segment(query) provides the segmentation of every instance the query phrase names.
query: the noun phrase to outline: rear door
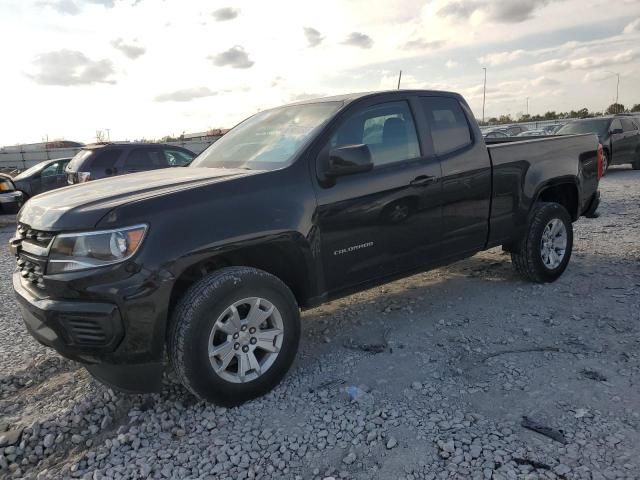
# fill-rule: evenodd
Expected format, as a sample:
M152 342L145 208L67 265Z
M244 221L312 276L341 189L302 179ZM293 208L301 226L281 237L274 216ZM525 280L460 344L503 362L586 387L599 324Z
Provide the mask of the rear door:
M439 253L441 215L440 202L440 166L425 144L419 141L416 126L416 115L407 98L394 94L391 101L381 101L380 97L360 103L352 108L338 125L328 135L317 159L317 169L321 171L332 147L365 143L371 151L374 168L370 172L340 177L332 184L319 188L317 194L318 209L317 214L326 291L333 292L420 266Z
M442 168L442 252L448 255L464 254L482 250L487 240L491 195L491 166L488 153L478 129L472 127L473 116L467 105L456 97L440 96L423 96L421 102L429 127L435 152Z
M616 118L612 120L610 125L612 154L610 160L612 164L620 164L625 163L628 156L628 148L624 140L624 133L620 119Z
M640 133L635 123L629 118L621 118L620 120L622 125L625 151L625 159L623 163L630 163L635 161L636 153L640 139L639 135Z

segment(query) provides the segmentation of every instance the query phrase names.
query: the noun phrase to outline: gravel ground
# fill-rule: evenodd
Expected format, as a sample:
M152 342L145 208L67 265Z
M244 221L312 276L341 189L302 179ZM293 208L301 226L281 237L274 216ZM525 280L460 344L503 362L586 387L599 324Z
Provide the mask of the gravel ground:
M161 395L130 396L111 391L92 380L83 369L39 345L23 330L9 282L14 262L5 248L0 254L0 294L5 307L0 326L0 478L141 478L431 479L438 478L503 479L640 479L640 207L640 172L613 168L601 184L603 199L600 218L577 222L574 256L565 275L554 284L536 285L521 282L512 271L509 258L498 248L449 267L421 274L317 308L303 314L303 336L299 358L287 379L272 394L231 410L203 404L169 378ZM11 228L0 229L0 243L5 244L12 233ZM523 417L539 427L539 433L523 427Z

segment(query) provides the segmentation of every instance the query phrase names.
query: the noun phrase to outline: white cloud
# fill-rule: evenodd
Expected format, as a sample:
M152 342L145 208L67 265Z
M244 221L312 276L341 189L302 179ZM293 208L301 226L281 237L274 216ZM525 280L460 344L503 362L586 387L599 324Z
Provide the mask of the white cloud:
M218 94L207 87L196 87L194 88L188 88L159 95L155 97L155 101L160 102L167 102L171 101L178 102L187 102L195 99L214 96Z
M446 42L439 40L428 40L421 38L418 38L407 41L404 45L404 48L409 49L422 50L426 50L437 49L443 46Z
M116 83L111 78L114 73L113 65L110 60L105 59L97 60L90 60L86 55L79 51L63 49L40 54L33 61L34 70L26 74L37 83L44 85L66 86L77 85L88 85L98 83Z
M304 33L307 43L309 47L315 47L319 45L324 39L324 38L319 31L311 27L304 27Z
M490 1L484 0L457 0L448 3L437 12L440 16L453 18L458 21L468 19L477 13L482 15L491 21L502 23L518 23L523 22L533 17L535 12L551 3L552 0L494 0Z
M131 59L135 59L141 56L146 52L145 48L135 44L136 43L129 43L125 42L121 37L111 42L112 46L123 53L126 56Z
M637 33L640 32L640 18L638 18L627 25L624 30L624 33L627 34Z
M371 48L373 45L373 41L371 37L365 34L358 32L352 32L342 43L346 45L358 47L365 49Z
M445 64L445 65L447 69L452 69L457 67L460 65L455 61L451 60L447 60L447 61Z
M607 54L600 56L592 56L566 60L560 59L554 59L539 63L534 66L537 71L546 72L559 72L571 69L589 70L590 69L623 65L633 62L640 58L640 50L631 49L617 54Z
M237 45L225 51L213 56L207 57L211 59L216 66L230 66L234 68L245 69L252 67L255 63L250 60L248 54L242 46Z
M229 7L225 7L214 11L212 15L216 21L226 21L234 19L240 14L240 10L235 8Z
M503 65L504 64L513 62L522 58L526 55L525 51L521 49L516 50L489 54L485 56L479 58L479 62L484 65L493 66Z

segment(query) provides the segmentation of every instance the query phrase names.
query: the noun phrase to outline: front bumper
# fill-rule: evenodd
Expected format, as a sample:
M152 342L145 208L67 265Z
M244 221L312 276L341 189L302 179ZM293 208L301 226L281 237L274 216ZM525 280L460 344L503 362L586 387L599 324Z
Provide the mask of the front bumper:
M20 272L15 272L13 276L13 285L26 328L37 341L54 349L65 357L83 363L90 373L104 383L127 392L138 393L159 391L163 367L161 362L129 363L123 358L113 354L126 337L120 308L116 304L99 302L75 300L53 300L49 298L39 298L23 286Z
M9 214L14 214L18 212L24 203L24 194L20 191L12 191L10 192L6 192L0 193L0 208L2 213Z

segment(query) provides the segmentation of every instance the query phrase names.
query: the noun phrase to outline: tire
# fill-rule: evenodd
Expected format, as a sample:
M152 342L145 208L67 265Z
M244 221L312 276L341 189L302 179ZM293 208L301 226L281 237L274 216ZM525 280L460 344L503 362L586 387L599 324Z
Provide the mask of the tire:
M531 214L526 234L511 253L512 262L517 273L524 279L532 282L543 283L552 282L559 278L567 267L572 253L573 235L571 216L561 204L541 202L535 205ZM561 259L559 253L561 249L554 249L555 256L548 256L545 261L543 250L548 251L545 245L551 245L549 238L545 238L547 226L559 224L564 227L566 241ZM551 235L556 242L552 245L562 246L562 237ZM560 230L559 234L563 233L560 226ZM552 261L559 259L559 262Z
M182 384L199 398L224 406L235 406L269 392L281 381L288 371L296 355L300 337L300 319L299 310L295 297L286 285L276 277L264 271L247 267L228 267L216 271L205 277L192 286L179 301L172 315L168 338L168 350L171 363ZM258 326L249 328L249 312L257 312L256 319L266 318ZM242 364L250 366L259 365L260 373L257 368L243 369ZM221 350L221 354L210 357L210 352ZM275 353L263 350L260 345L265 345ZM279 327L282 333L274 335ZM240 332L239 324L246 328ZM218 367L219 373L214 368L214 364Z

